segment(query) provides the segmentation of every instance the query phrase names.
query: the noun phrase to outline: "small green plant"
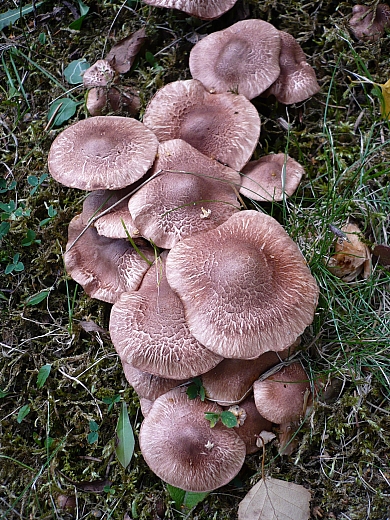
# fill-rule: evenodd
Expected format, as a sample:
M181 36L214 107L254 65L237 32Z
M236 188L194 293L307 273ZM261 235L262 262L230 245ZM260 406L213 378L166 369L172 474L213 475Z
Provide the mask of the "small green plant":
M202 381L200 377L195 377L188 387L187 388L186 392L189 399L194 399L199 396L202 402L203 401L204 401L206 397L205 390L203 386Z
M17 422L20 424L23 420L30 412L30 406L28 405L23 405L19 410L17 417Z
M7 265L5 269L5 274L10 274L14 272L20 272L24 270L24 265L19 259L21 254L17 253L13 256L12 262Z
M114 489L109 485L107 485L103 487L103 491L109 495L114 495L115 493L115 489Z
M41 242L41 240L36 238L37 235L36 234L34 230L28 229L26 232L26 236L22 239L21 244L24 247L28 247L34 244L40 244Z
M39 389L43 387L51 371L51 364L44 364L40 369L37 378L37 388Z
M228 411L224 411L220 413L205 412L205 417L210 423L210 427L213 428L220 420L226 427L231 428L237 426L237 418L232 412Z
M195 507L199 503L203 501L209 494L209 492L205 492L201 493L188 491L178 488L167 483L167 489L169 494L171 498L174 502L175 506L178 510L185 510L187 511Z
M88 434L87 439L89 444L92 444L98 441L99 433L98 435L99 426L95 421L91 420L90 422L89 420L89 427L90 431Z
M51 205L48 206L46 202L45 201L45 206L47 210L48 216L48 218L43 219L39 224L40 227L46 226L47 224L53 220L53 219L57 214L57 210Z
M104 403L108 405L107 413L111 412L112 409L114 405L115 404L119 402L121 398L120 395L116 395L112 397L103 397L102 400Z
M30 195L34 195L39 188L48 177L49 176L45 173L38 177L34 175L31 175L27 177L27 181L30 186L32 186L32 188L30 191Z

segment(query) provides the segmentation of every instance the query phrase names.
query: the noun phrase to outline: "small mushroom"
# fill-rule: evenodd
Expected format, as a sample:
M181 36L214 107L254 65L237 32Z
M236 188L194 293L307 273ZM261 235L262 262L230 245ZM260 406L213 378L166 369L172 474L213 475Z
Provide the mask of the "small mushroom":
M269 350L281 351L290 346L312 321L318 298L318 287L298 247L275 219L265 214L251 210L236 213L217 228L182 240L168 253L166 274L169 283L182 300L191 332L206 347L224 357L233 358L252 359Z
M353 281L362 273L364 278L369 278L371 267L371 254L369 248L360 240L359 236L361 232L358 226L351 222L340 228L341 236L337 238L334 247L335 253L329 259L327 263L328 269L336 276L347 282Z
M352 11L352 16L349 21L350 27L355 37L361 40L375 42L383 36L385 29L390 27L390 7L386 4L378 4L373 6L357 5L353 6Z
M245 444L233 428L229 429L219 422L212 429L205 416L206 412L221 413L223 409L214 403L203 402L198 398L190 400L185 393L185 389L177 388L163 395L156 400L142 424L139 436L140 448L145 461L155 474L169 484L187 491L200 492L211 491L226 484L235 477L240 470L245 460L246 449Z
M248 162L257 144L260 133L260 119L256 108L243 96L230 93L212 94L206 91L201 82L196 80L178 81L168 84L159 90L152 99L146 109L143 120L144 124L154 132L160 142L175 139L182 139L205 155L222 163L238 171Z
M316 79L314 69L307 63L305 54L300 46L293 36L280 30L281 46L281 50L279 59L280 69L280 75L272 85L265 91L264 96L274 95L277 101L286 105L301 102L317 93L320 89Z
M152 165L156 155L158 144L156 136L142 123L134 119L117 116L98 116L87 119L81 120L67 128L58 135L51 146L48 158L48 167L51 174L57 181L69 187L92 191L102 189L116 190L128 186L142 177Z
M256 19L251 19L238 22L224 30L210 34L198 42L191 50L189 64L192 76L203 83L204 87L211 93L235 92L251 99L261 94L278 78L280 72L279 63L279 57L281 46L279 31L270 23Z
M291 196L297 188L304 173L304 169L297 161L282 153L265 156L255 161L250 161L242 170L242 180L240 192L243 195L253 200L262 201L281 201L285 197Z
M311 387L309 379L305 371L300 363L296 362L286 366L282 367L280 371L270 376L264 380L256 381L253 386L255 403L258 410L261 415L273 423L280 425L279 432L280 451L288 455L293 446L287 447L294 432L299 423L306 415L312 402Z

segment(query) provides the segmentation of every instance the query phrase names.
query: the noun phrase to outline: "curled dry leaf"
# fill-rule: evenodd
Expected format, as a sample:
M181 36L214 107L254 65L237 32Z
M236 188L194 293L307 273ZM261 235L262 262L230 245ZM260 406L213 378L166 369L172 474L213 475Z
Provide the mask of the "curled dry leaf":
M262 479L252 488L240 503L238 511L238 520L308 520L310 517L310 505L311 493L301 485L272 478L267 478L266 480Z
M335 254L329 260L327 265L330 271L336 276L348 282L354 280L362 273L364 278L368 278L371 267L371 254L369 249L359 238L361 231L357 225L350 223L343 226L340 231L346 236L338 238L335 244Z
M146 40L146 33L144 28L142 28L129 36L121 40L115 45L111 49L106 58L114 69L119 73L125 73L129 71L134 62L136 57Z

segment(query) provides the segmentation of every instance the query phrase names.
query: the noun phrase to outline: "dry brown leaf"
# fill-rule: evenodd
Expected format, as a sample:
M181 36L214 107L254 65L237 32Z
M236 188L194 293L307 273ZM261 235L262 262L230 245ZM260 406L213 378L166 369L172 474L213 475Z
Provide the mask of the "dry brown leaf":
M382 116L385 120L390 118L390 80L389 80L384 84L378 84L381 88L382 92L381 109Z
M310 502L311 496L310 492L301 485L272 478L267 478L264 482L263 478L252 488L240 503L238 511L238 520L308 520L310 517Z
M359 235L362 233L357 225L350 223L342 227L340 230L346 238L339 238L335 244L335 253L329 260L327 265L330 271L336 276L348 282L353 280L363 273L363 278L369 278L371 267L371 253L367 246L360 240Z
M115 45L111 49L106 58L114 69L119 73L125 73L129 71L135 59L146 39L146 33L144 27L131 35L121 40Z

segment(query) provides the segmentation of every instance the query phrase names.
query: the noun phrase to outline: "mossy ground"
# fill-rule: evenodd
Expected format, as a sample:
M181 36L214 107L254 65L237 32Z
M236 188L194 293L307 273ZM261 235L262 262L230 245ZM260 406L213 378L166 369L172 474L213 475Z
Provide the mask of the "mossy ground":
M299 446L292 457L278 457L276 445L267 447L265 471L272 476L303 484L312 491L312 519L385 519L390 516L389 301L389 272L377 265L371 277L348 285L330 275L323 263L334 242L328 224L342 225L349 216L359 223L368 244L384 243L389 232L389 180L390 146L388 122L381 119L378 98L368 84L353 83L352 72L370 76L381 84L390 79L390 34L373 43L356 42L350 35L347 23L353 3L324 0L308 2L242 1L221 19L205 23L174 11L152 8L133 1L85 0L90 9L79 32L68 29L79 3L46 1L34 12L2 31L0 79L0 165L3 203L13 201L21 211L8 215L10 230L1 241L1 332L0 389L6 394L0 398L0 518L126 518L153 519L182 517L172 506L163 483L148 470L137 448L129 470L124 471L115 459L115 430L120 408L101 400L119 395L127 404L136 435L142 419L137 398L127 384L107 333L109 306L88 298L64 273L62 254L66 244L67 224L80 209L84 194L61 186L48 176L33 193L27 177L47 174L46 160L51 143L61 129L46 126L49 104L68 87L61 72L72 60L84 58L93 64L117 41L145 25L149 39L142 53L122 82L140 91L143 108L156 90L168 82L189 77L188 55L192 45L187 39L196 31L207 33L224 28L244 16L260 18L297 37L315 70L322 90L317 96L297 107L285 107L261 98L254 101L262 117L262 134L256 154L286 151L305 166L306 176L299 190L287 203L266 207L266 211L276 216L299 243L319 283L322 295L315 320L303 339L303 361L310 374L335 377L343 384L331 403L315 402L313 415L298 431ZM261 455L248 456L246 464L232 484L210 494L187 518L220 520L235 518L238 504L261 472ZM44 364L52 364L50 376L41 389L37 385L37 374ZM87 441L90 419L99 423L99 440L94 444ZM60 509L58 496L76 497L75 508ZM89 492L85 483L99 481L106 485L105 491ZM50 288L47 298L31 306L28 298ZM70 123L88 115L82 102ZM21 260L24 268L5 274L6 267ZM27 404L31 410L19 424L18 411ZM85 98L81 88L71 92L79 102ZM145 60L145 50L156 56L154 65ZM57 213L44 225L50 205ZM36 233L30 246L26 240L28 229ZM15 9L15 4L7 0L0 10ZM93 321L97 326L86 332L84 323Z

